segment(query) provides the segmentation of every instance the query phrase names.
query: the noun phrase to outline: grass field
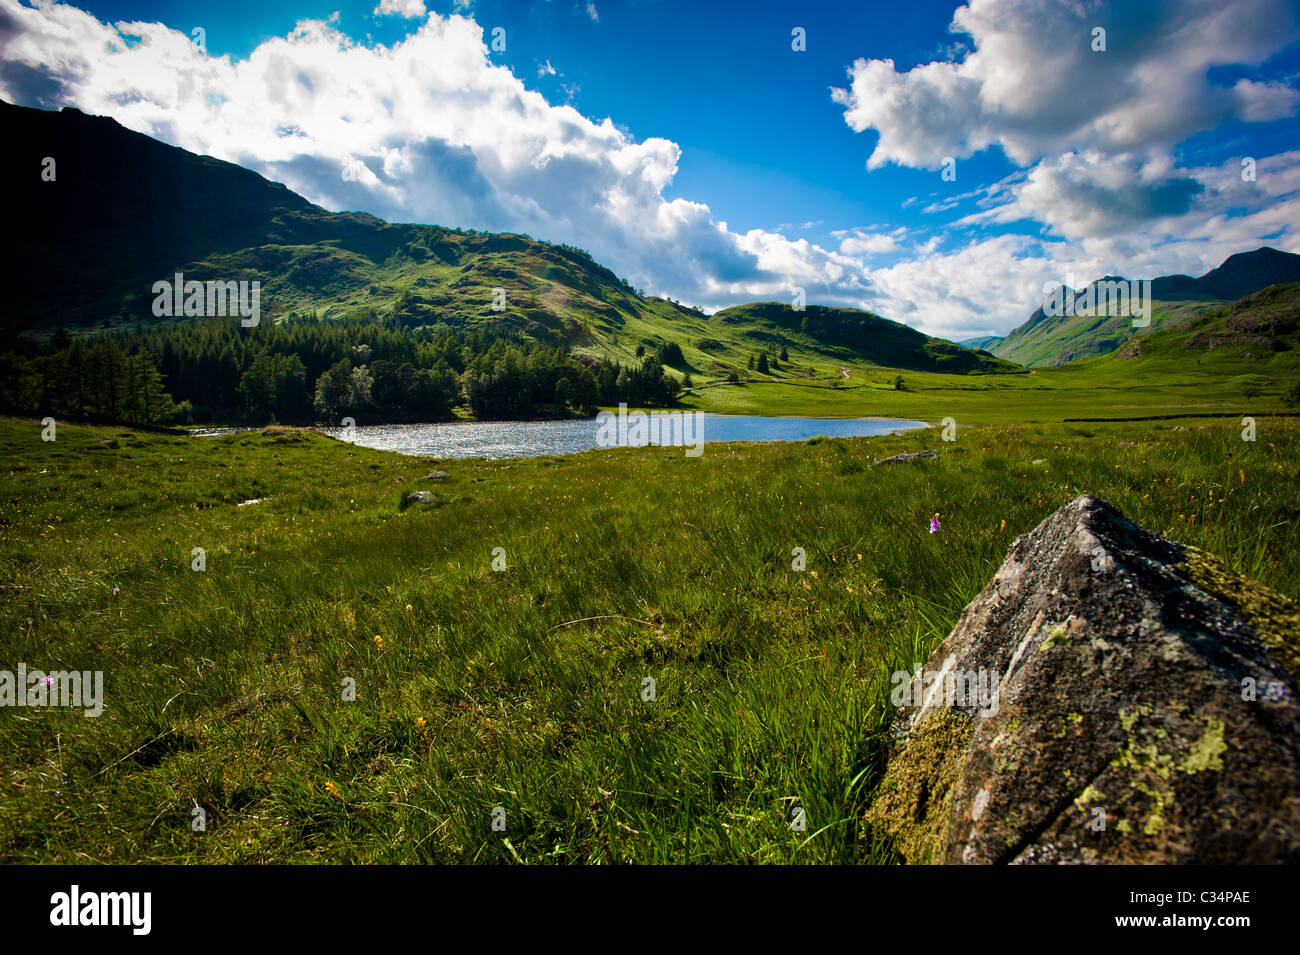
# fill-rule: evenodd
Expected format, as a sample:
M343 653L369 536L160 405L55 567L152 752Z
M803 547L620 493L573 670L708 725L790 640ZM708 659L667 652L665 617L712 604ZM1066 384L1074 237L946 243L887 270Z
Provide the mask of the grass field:
M1089 362L1065 367L1037 370L1021 375L974 375L960 376L902 371L906 390L896 391L892 385L899 372L854 366L836 387L834 378L753 380L740 385L699 386L683 400L686 406L720 413L836 417L871 415L937 421L951 416L959 425L1049 423L1067 418L1134 417L1176 414L1221 413L1261 414L1286 410L1280 398L1292 377L1281 374L1267 383L1258 397L1246 398L1244 393L1259 374L1200 375L1156 368L1120 368L1121 374Z
M1224 306L1133 342L1133 346L1065 366L1011 373L957 375L884 368L853 358L832 362L812 349L791 350L791 363L769 377L743 372L751 379L740 385L726 385L699 374L687 403L705 410L736 413L829 416L881 415L918 418L932 422L951 416L959 425L1049 423L1071 418L1125 418L1178 414L1223 413L1252 415L1283 411L1282 395L1300 380L1300 345L1293 326L1283 319L1296 313L1298 286L1282 286L1249 298L1250 309L1233 313ZM1249 323L1255 331L1223 348L1196 341L1213 330L1232 338L1227 325ZM758 326L729 326L739 335L758 333ZM1278 338L1274 344L1260 344L1263 331ZM905 389L895 390L895 379L902 376ZM732 350L742 356L743 337Z
M860 817L881 770L891 673L924 659L994 572L1011 541L1081 491L1103 496L1143 525L1204 549L1293 599L1300 599L1300 420L1261 417L1253 444L1235 420L1072 425L1044 421L1032 391L972 396L953 443L934 429L895 437L708 446L698 459L669 448L624 449L529 461L431 461L363 449L307 432L271 430L211 439L149 435L124 429L63 426L48 444L35 420L0 420L0 668L104 670L105 712L0 708L0 860L7 862L892 861ZM925 394L882 392L882 404L853 411L941 417L939 406L908 406ZM922 446L939 450L939 460L873 467L871 459ZM1134 413L1159 413L1160 391L1134 402ZM402 506L413 489L432 490L436 504ZM1211 398L1170 391L1167 400L1193 406ZM206 549L206 571L191 570L194 547ZM806 551L806 571L792 570L794 547ZM433 465L450 472L444 481L422 480ZM796 806L805 812L806 831L790 828Z

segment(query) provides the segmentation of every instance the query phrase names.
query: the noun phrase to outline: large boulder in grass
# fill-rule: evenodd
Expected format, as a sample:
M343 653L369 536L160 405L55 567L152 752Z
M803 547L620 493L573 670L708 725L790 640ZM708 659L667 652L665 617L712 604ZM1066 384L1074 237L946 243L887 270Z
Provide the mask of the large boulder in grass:
M1232 571L1215 557L1140 528L1103 501L1083 496L1067 504L1014 543L1001 568L919 674L895 682L899 722L883 780L866 815L868 823L912 863L1265 863L1300 862L1300 609L1281 596Z

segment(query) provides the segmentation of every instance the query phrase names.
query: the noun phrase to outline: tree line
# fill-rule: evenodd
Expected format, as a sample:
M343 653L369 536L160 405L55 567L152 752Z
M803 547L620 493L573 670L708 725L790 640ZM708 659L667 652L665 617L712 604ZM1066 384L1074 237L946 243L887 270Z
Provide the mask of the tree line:
M626 365L569 355L566 350L492 330L468 331L444 327L411 330L363 316L324 322L293 317L279 324L242 328L238 319L181 322L69 341L62 331L41 346L28 342L0 356L0 406L4 411L139 423L334 423L348 415L360 423L446 420L463 403L479 419L558 417L593 413L597 405L667 406L675 403L680 387L656 354Z

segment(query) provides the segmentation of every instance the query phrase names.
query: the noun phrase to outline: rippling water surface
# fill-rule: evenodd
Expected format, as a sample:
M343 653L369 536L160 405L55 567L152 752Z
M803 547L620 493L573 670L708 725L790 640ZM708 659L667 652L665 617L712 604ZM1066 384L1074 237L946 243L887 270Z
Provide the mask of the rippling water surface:
M596 449L598 424L595 419L561 421L463 422L362 426L355 429L355 442L363 446L417 456L453 458L511 458L569 454ZM832 419L720 415L705 413L701 424L706 454L708 443L731 441L801 441L821 434L832 437L868 436L926 427L925 422L882 418ZM344 428L322 428L322 432L344 438Z

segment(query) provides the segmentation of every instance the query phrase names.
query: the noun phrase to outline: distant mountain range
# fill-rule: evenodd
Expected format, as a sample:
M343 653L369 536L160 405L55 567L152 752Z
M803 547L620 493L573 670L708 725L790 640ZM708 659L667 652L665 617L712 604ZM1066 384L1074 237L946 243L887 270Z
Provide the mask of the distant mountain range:
M1021 371L1008 361L940 340L866 311L757 302L711 315L665 299L644 295L579 249L537 241L525 235L480 233L429 225L394 225L362 212L332 213L240 166L185 151L72 108L44 111L0 103L0 126L6 146L0 164L10 189L11 215L22 240L6 254L11 294L0 323L8 334L104 329L161 321L153 315L153 283L183 272L187 280L260 281L262 319L360 316L407 326L502 329L594 357L629 360L640 350L676 343L683 353L679 372L744 370L752 354L788 350L793 362L865 361L892 369L964 373ZM494 308L494 289L504 289L505 308ZM52 182L43 178L47 157L54 159Z
M1215 269L1198 278L1179 274L1151 279L1152 321L1146 328L1135 328L1129 316L1098 314L1072 308L1063 309L1074 314L1048 315L1046 303L1035 310L1024 323L1005 336L967 339L960 343L967 348L980 349L1028 367L1055 366L1115 351L1136 335L1145 336L1166 328L1176 327L1216 308L1273 285L1300 281L1300 256L1268 247L1233 255ZM1086 288L1071 292L1075 302L1085 301ZM1108 276L1091 284L1094 289L1102 282L1125 281L1117 276Z

